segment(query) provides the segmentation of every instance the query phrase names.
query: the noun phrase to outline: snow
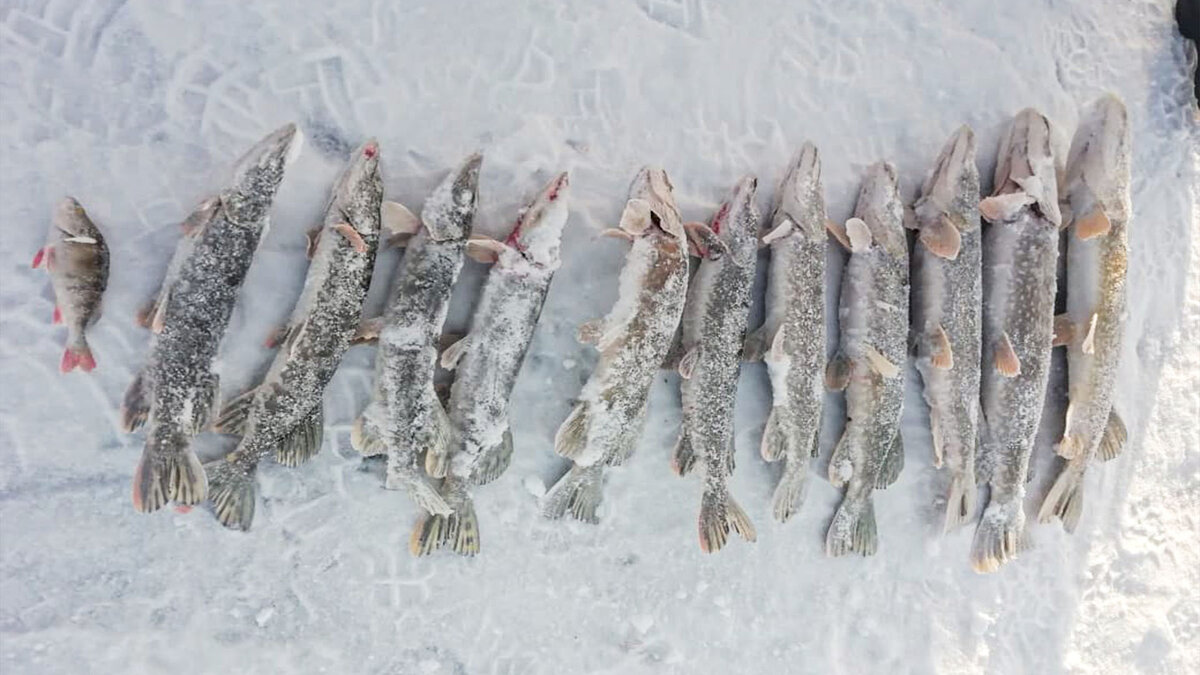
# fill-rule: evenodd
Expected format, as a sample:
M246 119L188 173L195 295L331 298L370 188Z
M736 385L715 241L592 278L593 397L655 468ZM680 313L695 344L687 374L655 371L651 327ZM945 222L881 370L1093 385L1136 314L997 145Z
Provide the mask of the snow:
M1182 673L1200 670L1200 438L1196 397L1200 368L1200 134L1188 104L1190 55L1172 23L1170 0L1064 0L999 7L995 2L624 0L613 3L552 3L540 0L166 2L45 0L0 8L0 645L0 672L287 673L1109 672ZM1125 454L1087 475L1088 501L1077 533L1031 523L1034 548L992 576L977 576L966 561L973 528L939 536L942 514L919 380L909 367L903 431L908 463L896 486L875 495L881 547L873 558L826 559L821 543L839 496L823 477L843 406L831 395L807 503L786 526L769 518L776 470L755 455L770 401L764 366L744 367L735 420L738 467L732 487L759 527L757 544L735 541L711 557L698 551L694 506L701 486L672 476L667 462L679 423L678 376L658 376L641 445L626 467L610 471L600 525L546 521L535 497L565 466L551 451L553 435L596 361L593 349L575 343L575 327L611 308L627 244L595 235L618 222L629 182L640 165L662 165L670 174L684 220L704 219L742 173L757 173L764 213L787 162L807 138L820 148L829 215L848 218L867 165L892 161L911 200L951 131L968 122L977 133L981 174L991 176L1000 135L1017 110L1034 105L1071 134L1086 104L1110 89L1126 100L1133 126L1133 212L1130 223L1129 313L1116 402L1130 430ZM117 411L124 389L144 360L149 337L131 318L159 284L186 214L229 176L233 162L260 136L294 119L308 140L286 178L218 359L225 398L252 385L272 358L261 340L289 314L305 275L303 233L318 219L350 149L373 134L379 138L387 197L416 209L445 174L475 148L484 151L477 232L503 238L520 203L559 171L570 170L573 194L560 268L512 402L517 455L508 473L475 494L483 541L479 558L411 558L406 545L417 511L349 447L349 425L369 398L374 351L354 347L326 394L326 447L312 463L296 470L264 465L255 527L247 534L224 531L205 509L140 516L130 507L130 477L144 439L119 433ZM50 324L51 292L44 272L29 269L55 202L68 193L78 199L106 235L113 262L104 315L89 335L99 366L91 375L57 373L64 331ZM1040 435L1026 509L1031 516L1053 477L1050 444L1062 427L1052 419ZM467 263L447 328L461 332L486 268ZM368 310L379 310L396 257L382 253ZM1056 357L1050 408L1061 410L1065 371ZM233 442L207 433L196 447L211 458Z

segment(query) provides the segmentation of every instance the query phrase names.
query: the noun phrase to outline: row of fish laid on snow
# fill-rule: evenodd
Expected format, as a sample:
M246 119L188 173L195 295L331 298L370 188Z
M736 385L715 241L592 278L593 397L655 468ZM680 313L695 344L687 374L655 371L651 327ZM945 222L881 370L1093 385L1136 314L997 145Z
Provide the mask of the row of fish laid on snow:
M742 360L766 362L773 402L760 447L764 460L784 463L771 510L781 523L798 511L804 499L810 460L817 455L824 389L845 390L848 418L829 462L829 481L845 491L825 539L828 554L873 554L878 546L872 492L893 484L905 463L900 433L905 362L912 342L930 414L935 464L950 472L945 529L975 517L978 483L989 489L971 553L975 569L988 572L1016 556L1025 543L1023 502L1027 469L1044 405L1052 346L1068 347L1069 405L1058 453L1068 460L1039 512L1074 529L1082 507L1082 478L1090 463L1117 455L1126 433L1112 405L1125 299L1126 225L1129 214L1129 137L1125 108L1116 98L1101 98L1078 131L1063 176L1046 118L1031 109L1019 113L1001 142L993 194L981 201L974 135L964 126L950 138L912 209L902 203L896 171L884 162L868 169L853 216L843 226L826 218L818 152L807 144L787 169L768 222L761 227L753 176L742 179L708 224L682 222L666 172L646 167L634 178L618 227L604 233L630 240L616 304L604 318L581 325L578 337L599 351L598 363L555 437L554 450L573 464L542 500L545 515L596 522L607 468L629 460L641 434L651 385L664 364L679 370L684 420L670 463L680 476L700 467L704 479L698 528L702 550L719 550L731 531L753 542L756 528L728 489L734 462L733 409ZM413 531L411 549L420 555L446 545L465 555L478 552L481 538L469 490L498 478L514 454L507 405L560 259L559 245L568 214L568 175L559 174L526 206L504 242L472 234L481 156L472 155L434 190L418 216L384 198L376 142L359 147L333 189L323 224L309 235L309 270L291 319L270 341L280 349L260 385L220 406L213 362L287 165L299 152L299 132L290 124L263 139L238 162L230 185L189 215L160 292L137 318L154 332L150 358L125 395L121 418L126 429L149 428L132 489L139 512L210 500L217 518L229 528L248 529L255 513L257 464L269 455L288 467L302 464L322 446L322 394L344 354L355 341L377 341L374 395L352 429L352 443L363 455L387 455L386 486L406 490L425 513ZM108 253L101 233L70 198L58 207L47 244L34 261L48 266L69 338L62 369L95 367L84 331L96 319L107 278ZM465 255L493 264L466 336L440 349L451 293ZM382 317L363 320L362 309L381 238L406 246ZM850 253L841 280L836 354L827 361L824 286L827 232ZM241 438L234 452L204 467L190 448L192 438L210 426ZM758 247L770 248L765 322L751 333L747 326ZM1069 227L1066 315L1054 317L1059 227ZM457 371L447 401L433 387L438 365ZM906 227L917 232L911 256Z

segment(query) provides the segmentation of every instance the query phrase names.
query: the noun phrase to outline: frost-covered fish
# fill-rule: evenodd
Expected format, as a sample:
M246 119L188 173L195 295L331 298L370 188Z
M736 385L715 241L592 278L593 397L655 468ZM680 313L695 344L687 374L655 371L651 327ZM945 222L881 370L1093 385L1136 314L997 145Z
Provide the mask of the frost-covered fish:
M406 219L400 234L412 234L404 257L397 269L384 315L372 323L372 332L378 331L374 398L352 428L352 445L364 455L388 454L386 486L390 489L406 489L421 509L446 516L452 511L425 476L441 477L446 474L451 437L450 421L434 389L438 342L448 310L452 288L460 272L476 208L481 155L473 153L437 187L424 204L420 220Z
M819 155L814 145L807 142L789 167L777 193L771 224L762 241L770 246L770 265L767 280L765 322L746 340L745 359L764 359L772 387L772 406L762 438L761 455L768 462L784 460L784 468L773 498L773 515L778 522L785 522L798 511L805 498L810 460L818 453L818 437L824 398L823 379L826 357L826 326L824 306L824 286L827 219L824 200Z
M153 299L140 309L136 316L136 322L143 327L152 329L156 333L161 332L165 316L166 300L184 264L190 257L198 236L216 213L220 204L220 197L214 196L203 201L187 216L181 225L182 234L166 270L160 289Z
M132 430L148 420L149 429L145 448L134 475L133 504L139 512L159 510L169 499L188 506L202 501L207 493L204 469L190 447L191 438L208 425L218 394L218 378L211 368L240 289L269 220L269 212L287 164L299 154L300 136L294 124L287 124L260 141L238 162L232 184L221 193L218 209L198 234L165 299L161 331L154 339L148 364L137 376L124 397L123 426Z
M573 467L548 492L542 501L545 516L558 519L568 512L579 521L594 522L602 495L604 466L621 465L633 452L642 431L650 389L671 344L684 307L688 274L688 241L666 172L659 168L643 168L634 179L618 229L605 232L633 241L618 281L619 293L617 302L604 319L585 323L580 329L580 340L594 345L601 355L573 410L555 434L555 453L573 461Z
M989 484L988 500L975 534L971 556L975 571L988 572L1015 558L1025 545L1023 504L1028 466L1042 412L1048 381L1053 329L1060 214L1057 196L1057 172L1049 121L1035 110L1027 109L1018 114L1001 142L993 195L980 202L980 212L990 224L984 232L983 274L984 286L982 345L980 446L977 461L979 482Z
M410 543L413 554L427 554L448 543L458 554L475 555L480 547L478 524L468 487L491 482L507 469L514 451L509 419L509 400L535 330L553 277L560 265L560 240L568 215L569 185L567 172L554 177L519 214L515 225L504 242L481 236L471 238L466 252L479 261L494 263L484 285L467 334L445 350L440 360L443 367L457 370L447 409L454 434L448 472L439 492L454 511L449 517L427 513L417 524Z
M109 250L101 233L78 202L70 197L65 197L55 208L45 246L38 251L32 263L33 268L45 266L50 275L56 302L52 321L66 325L68 336L60 367L61 372L69 372L78 367L87 373L95 368L96 363L86 338L86 331L100 317L102 297L107 285L109 266Z
M321 447L323 427L323 392L360 325L363 302L369 287L380 230L382 182L379 172L379 146L373 139L357 149L333 189L316 242L301 295L280 335L280 348L261 384L228 402L215 423L216 430L242 436L236 450L206 467L210 497L217 519L228 528L248 530L254 517L256 494L256 472L259 462L271 453L284 466L296 466L313 457Z
M699 460L706 471L698 527L701 550L712 553L724 547L731 529L748 541L755 541L756 533L752 521L730 493L728 482L734 466L734 407L757 258L759 213L755 202L757 182L753 175L741 179L727 202L723 203L709 224L709 231L722 244L718 249L702 239L695 243L704 255L690 285L682 318L683 356L679 365L683 411L681 432L672 454L672 467L678 475L686 475Z
M890 486L897 478L905 462L899 426L903 401L903 366L906 358L909 309L909 263L903 209L895 169L888 163L872 165L860 190L854 216L837 235L851 253L843 274L839 310L841 336L839 351L829 365L826 380L832 389L845 389L848 420L830 459L829 478L834 487L845 487L845 493L827 533L826 552L833 556L855 553L871 556L878 548L872 491Z
M914 209L917 240L913 252L913 332L917 350L916 367L922 377L924 398L929 407L935 466L948 468L950 479L944 523L946 532L973 516L976 502L975 463L979 412L982 281L982 236L979 210L980 186L974 133L965 125L954 133L942 150L933 173L926 180Z
M1086 468L1096 460L1107 461L1120 454L1126 439L1125 425L1112 405L1126 308L1127 226L1130 215L1130 136L1126 109L1121 101L1112 95L1101 98L1078 131L1068 164L1064 195L1073 216L1069 229L1067 252L1067 313L1055 320L1055 344L1065 344L1068 349L1069 400L1063 437L1056 450L1067 462L1042 505L1038 518L1044 522L1059 516L1068 532L1075 530L1083 505L1083 480Z

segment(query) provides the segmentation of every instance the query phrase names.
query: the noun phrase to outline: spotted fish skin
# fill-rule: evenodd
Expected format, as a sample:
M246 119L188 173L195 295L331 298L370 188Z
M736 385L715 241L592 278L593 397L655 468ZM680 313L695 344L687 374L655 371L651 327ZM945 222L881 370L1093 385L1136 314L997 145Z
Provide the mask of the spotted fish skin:
M989 487L988 499L976 530L970 558L977 572L991 572L1015 558L1026 545L1023 503L1029 462L1042 413L1048 381L1053 329L1060 214L1057 193L1057 163L1052 145L1050 120L1029 108L1018 114L1002 141L993 195L980 203L980 211L990 224L984 230L983 271L984 290L981 371L981 426L977 478Z
M729 481L734 465L734 433L733 420L742 350L746 332L757 255L759 214L755 201L757 182L752 175L740 180L729 199L720 206L708 229L723 245L718 249L708 248L690 284L682 320L682 344L685 353L680 365L683 416L680 435L673 454L673 467L677 473L686 474L694 463L704 467L704 485L698 524L700 546L704 552L714 552L724 547L731 529L748 541L756 540L756 532L751 520L730 493Z
M486 484L496 479L509 467L514 451L509 417L511 396L534 333L553 278L561 264L560 247L562 233L568 219L570 190L568 174L558 174L522 209L510 234L503 242L484 237L474 237L468 243L468 255L492 264L466 335L442 353L441 365L456 370L447 408L453 433L447 474L438 492L454 511L448 516L425 513L415 527L409 546L414 554L427 554L447 545L460 555L475 555L480 551L481 539L469 487Z
M135 421L145 419L148 427L146 445L134 476L133 501L136 510L149 513L162 507L169 499L185 506L198 503L206 498L207 484L204 471L190 446L191 439L209 424L218 394L218 382L212 366L234 305L269 219L269 212L288 163L298 155L300 138L295 124L288 124L259 141L237 164L233 181L219 196L220 204L196 239L186 260L182 263L164 308L161 332L154 337L148 362L125 396L125 419Z
M237 448L221 460L205 467L209 481L209 497L218 520L228 528L248 530L252 522L255 508L257 465L272 453L280 463L295 467L320 451L322 433L322 396L360 325L362 308L370 283L380 232L382 181L379 171L379 145L372 139L357 149L333 188L301 294L284 329L280 347L261 385L228 403L216 421L217 430L242 436Z
M86 331L100 317L103 294L107 286L110 260L108 247L102 234L81 205L73 197L65 197L56 205L44 247L35 256L33 267L45 267L49 273L55 296L54 323L62 323L69 333L59 369L65 373L79 368L88 373L95 368L96 362L86 338Z
M1056 318L1055 343L1066 345L1068 357L1069 403L1062 440L1055 446L1058 454L1067 460L1040 509L1039 520L1059 518L1067 531L1075 530L1083 509L1083 481L1087 468L1098 461L1113 460L1122 450L1127 437L1125 426L1113 405L1127 303L1128 223L1132 210L1130 196L1131 139L1127 112L1121 100L1109 94L1096 101L1077 132L1067 166L1064 197L1072 216L1068 231L1067 260L1067 315Z
M444 464L441 472L431 469L448 455L451 433L449 421L434 388L439 339L449 306L452 288L459 275L476 208L481 155L473 154L445 178L424 203L419 227L395 273L378 338L375 390L372 401L356 423L356 447L365 454L376 454L381 448L387 455L387 488L406 489L422 509L448 515L450 508L429 483L427 475L444 476Z
M917 350L916 367L922 378L924 398L929 407L935 466L945 468L950 477L943 530L954 529L975 515L976 505L975 460L979 419L982 282L982 231L979 210L980 186L974 133L964 125L946 142L914 208L918 237L913 249L913 335Z
M763 241L769 245L770 263L767 280L765 324L746 339L745 359L765 361L772 389L772 406L762 437L761 454L766 461L783 461L784 467L773 497L773 515L778 522L786 522L801 508L807 488L809 464L817 452L824 398L823 374L826 363L826 320L824 302L827 238L827 218L823 192L819 154L815 146L807 142L789 167L777 193L771 222Z
M543 514L555 519L569 512L576 519L594 523L602 494L604 467L622 464L633 453L644 423L649 392L673 340L685 304L688 273L688 242L669 180L664 170L648 167L641 170L632 182L619 233L633 242L618 281L618 300L605 319L581 328L581 338L595 345L601 357L579 396L578 403L556 433L555 452L573 461L573 468L552 487L543 500Z
M890 164L880 163L871 167L860 191L854 217L845 225L852 252L843 274L839 303L840 347L831 368L844 373L848 421L830 459L829 476L834 486L846 489L827 533L826 550L831 557L848 554L873 555L878 548L872 491L892 485L902 468L904 458L899 425L903 402L903 368L906 360L909 306L909 263L903 211L896 171Z

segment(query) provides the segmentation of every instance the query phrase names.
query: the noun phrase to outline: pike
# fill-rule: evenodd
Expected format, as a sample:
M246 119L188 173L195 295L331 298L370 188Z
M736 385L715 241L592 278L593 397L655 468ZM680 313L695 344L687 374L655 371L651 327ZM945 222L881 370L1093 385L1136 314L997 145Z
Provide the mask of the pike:
M1068 346L1069 399L1064 434L1055 451L1067 461L1041 507L1038 520L1046 522L1058 516L1069 533L1075 530L1083 507L1083 479L1089 464L1114 459L1122 450L1128 433L1113 404L1126 308L1127 226L1130 215L1130 134L1126 109L1117 97L1109 95L1100 99L1076 134L1064 185L1071 214L1067 251L1067 312L1055 319L1054 344Z
M160 289L153 299L137 311L135 322L144 328L149 328L156 334L162 331L167 300L184 264L191 255L198 237L214 216L220 204L220 197L214 196L201 202L185 219L181 225L182 235L177 243L176 248L169 263Z
M208 425L218 394L218 378L211 368L239 292L269 220L269 212L286 167L299 154L301 137L293 123L273 132L249 150L237 164L232 184L221 193L219 206L198 234L165 300L161 331L154 337L149 360L126 392L122 414L124 427L131 430L148 423L147 441L133 479L133 505L139 512L153 512L171 500L183 505L193 505L205 499L207 486L203 468L190 446L191 439Z
M734 467L733 419L742 350L746 332L757 255L759 214L755 201L757 180L749 175L739 181L729 199L721 205L708 227L688 225L688 234L703 257L690 285L682 318L683 356L679 365L683 411L682 428L672 456L672 466L677 475L686 475L699 460L705 467L704 486L698 525L700 546L703 552L714 552L724 547L731 529L751 543L757 538L752 521L730 493L728 482Z
M623 238L633 242L618 280L619 298L605 318L587 322L579 328L580 342L594 345L601 356L571 413L555 433L555 452L574 464L544 496L542 506L545 517L560 518L567 513L584 522L597 523L596 511L602 498L604 467L619 465L631 456L644 425L649 391L670 347L685 304L688 273L688 238L673 196L673 188L664 170L646 166L634 178L618 228L604 231L606 235Z
M467 254L480 262L493 263L474 314L469 332L441 353L440 365L456 372L447 411L454 434L448 472L438 492L454 511L448 516L426 513L415 526L409 545L415 555L429 554L448 543L457 554L472 556L481 550L478 523L468 487L492 482L508 469L514 451L509 416L509 401L539 319L553 277L560 265L560 238L568 218L569 178L565 171L554 178L519 213L515 226L504 242L478 235L467 241Z
M1050 121L1032 108L1019 113L1002 139L992 195L979 203L980 212L990 224L984 232L983 280L984 284L981 384L982 414L977 479L989 486L988 500L975 533L971 556L974 569L982 573L995 571L1026 548L1023 502L1030 458L1041 417L1048 382L1053 330L1060 215L1057 193L1057 168L1052 146Z
M392 236L411 236L403 259L398 266L383 317L366 322L363 338L377 336L376 379L373 399L352 427L352 446L366 456L387 453L386 488L407 490L417 505L429 512L448 516L452 510L425 477L441 478L446 475L451 434L450 422L433 386L438 354L437 347L449 306L451 291L460 271L477 204L479 173L482 157L474 153L444 179L425 202L419 221L416 217L387 218L396 224ZM396 204L387 211L403 212L403 208Z
M102 297L107 285L109 268L109 251L103 236L81 205L74 198L65 197L56 206L45 244L36 254L32 263L33 268L46 267L55 293L55 305L52 320L56 324L64 324L68 332L66 345L60 364L60 372L67 373L78 367L87 373L95 368L96 362L86 338L86 330L98 320L101 313Z
M824 395L823 378L826 356L826 326L824 306L824 283L828 220L824 203L819 153L811 143L806 143L788 168L777 193L771 225L761 241L771 249L766 294L766 318L762 326L747 338L744 355L747 360L764 360L771 384L772 401L759 452L767 462L784 461L784 468L772 500L774 519L784 523L800 509L806 494L810 460L817 455Z
M323 429L322 395L360 325L363 302L369 287L380 230L382 182L379 172L379 146L373 139L357 149L332 191L322 225L314 238L316 243L301 294L286 325L279 332L280 348L261 384L226 403L214 426L216 431L242 436L236 450L205 467L209 482L209 498L218 521L230 529L248 530L255 514L257 464L272 452L279 463L294 468L320 451Z
M830 459L829 478L834 487L845 487L845 493L826 534L826 552L833 557L848 554L873 555L878 547L872 492L894 484L905 462L899 426L904 394L903 366L906 358L909 308L909 266L903 209L895 169L888 163L873 164L861 188L853 218L835 232L838 239L852 251L843 274L839 304L840 348L828 366L826 380L832 390L845 390L848 420Z
M943 531L950 531L974 515L976 504L975 459L979 420L982 278L982 236L979 210L980 186L974 133L964 125L953 134L942 149L932 174L926 180L914 209L917 240L913 252L913 330L916 347L916 367L922 378L924 398L929 407L935 467L947 467L950 477Z

